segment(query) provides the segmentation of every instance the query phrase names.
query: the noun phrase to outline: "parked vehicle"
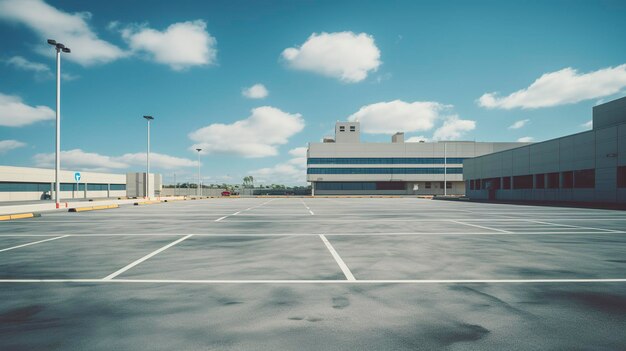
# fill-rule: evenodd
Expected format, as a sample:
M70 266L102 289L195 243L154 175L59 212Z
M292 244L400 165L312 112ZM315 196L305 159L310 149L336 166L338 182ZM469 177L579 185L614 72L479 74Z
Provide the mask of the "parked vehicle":
M223 191L221 194L221 196L229 196L232 194L228 191Z

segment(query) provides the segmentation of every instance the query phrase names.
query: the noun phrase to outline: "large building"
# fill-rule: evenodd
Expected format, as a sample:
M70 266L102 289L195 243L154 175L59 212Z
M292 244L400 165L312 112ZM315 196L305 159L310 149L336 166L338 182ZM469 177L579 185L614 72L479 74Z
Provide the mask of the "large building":
M118 197L143 197L145 193L145 186L143 182L146 173L137 173L117 174L93 172L86 172L66 171L62 170L59 175L60 181L60 199L64 200L75 199ZM19 201L42 200L49 198L54 198L55 178L55 169L4 166L0 166L0 201ZM161 175L150 173L150 196L159 195L161 188Z
M593 107L593 129L588 131L463 161L467 195L471 198L499 200L598 202L615 203L626 203L626 97Z
M392 143L360 143L360 126L358 122L337 122L335 128L335 138L325 138L322 143L309 143L307 158L307 181L311 183L313 195L412 195L465 194L465 188L462 177L464 160L486 154L517 147L528 143L502 143L459 141L419 142L404 142L404 133L398 133L392 136ZM444 190L444 181L447 187Z

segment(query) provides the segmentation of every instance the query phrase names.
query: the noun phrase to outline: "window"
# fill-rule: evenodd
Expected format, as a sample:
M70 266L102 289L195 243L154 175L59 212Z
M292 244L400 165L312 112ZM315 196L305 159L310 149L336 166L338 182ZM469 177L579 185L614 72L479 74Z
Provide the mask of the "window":
M617 167L617 187L620 188L626 188L626 166L621 166Z
M571 171L566 171L568 172L563 172L561 173L562 177L562 188L566 188L569 189L573 188L573 172Z
M511 189L511 177L502 177L502 189L506 189L507 190Z
M547 188L551 189L555 189L559 188L559 173L557 172L553 172L555 173L549 173L546 175L547 179Z
M396 182L390 181L392 182L376 182L376 190L404 190L406 189L405 182Z
M106 184L91 184L91 183L87 185L87 190L90 191L105 191L108 189L108 185Z
M484 188L490 190L496 190L500 189L500 178L490 178L484 180Z
M111 191L115 191L126 190L126 184L110 184L110 189Z
M535 188L537 189L541 189L545 188L545 174L536 174L535 177Z
M350 126L350 132L355 132L356 131L356 127L354 126Z
M451 189L452 187L452 183L450 182L446 182L446 187L447 189Z
M435 157L431 158L394 158L391 157L387 158L307 158L307 164L444 164L444 158L439 158ZM464 159L465 158L447 158L447 164L462 164Z
M339 128L340 132L345 132L345 126L340 126Z
M0 192L43 192L51 190L51 183L36 183L14 182L0 182Z
M425 188L427 189L431 189L432 185L432 183L430 182L425 182Z
M473 180L469 180L469 189L471 190L475 190L475 181Z
M588 169L584 170L580 170L574 171L574 188L595 188L595 169Z
M383 168L385 167L377 168L307 168L307 174L444 174L444 167L404 168ZM447 170L447 174L462 174L462 168L454 167L449 167Z
M533 176L531 175L526 175L522 176L514 176L513 179L513 189L532 189L533 183Z
M318 190L406 190L406 182L316 182L314 187Z
M475 186L476 190L481 190L482 188L482 183L481 179L477 179L475 182Z

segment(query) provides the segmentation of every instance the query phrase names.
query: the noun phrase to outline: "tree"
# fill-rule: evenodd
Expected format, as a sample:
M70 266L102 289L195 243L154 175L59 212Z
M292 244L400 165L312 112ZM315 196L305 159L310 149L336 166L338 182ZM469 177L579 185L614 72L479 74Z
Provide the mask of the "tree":
M252 188L254 187L254 183L253 185L254 180L253 176L245 176L243 179L243 184L244 188Z

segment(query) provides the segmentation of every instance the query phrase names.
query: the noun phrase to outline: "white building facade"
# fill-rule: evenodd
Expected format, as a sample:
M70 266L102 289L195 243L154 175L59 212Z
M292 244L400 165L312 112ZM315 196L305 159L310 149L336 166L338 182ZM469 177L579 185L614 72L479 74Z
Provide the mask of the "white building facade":
M403 132L393 135L391 143L360 143L360 126L358 122L337 122L335 129L335 138L326 138L321 143L309 143L307 158L307 181L311 183L313 195L444 195L462 195L466 192L462 177L463 169L463 161L468 158L517 147L529 143L501 143L458 141L420 142L404 142Z
M471 159L464 161L464 177L466 184L466 192L469 197L476 199L538 201L622 203L626 203L626 97L593 107L593 129L588 131Z
M60 199L65 200L74 199L132 197L143 197L145 192L141 187L146 187L142 184L146 173L137 173L119 174L62 170L59 175L60 181ZM55 179L55 170L51 169L24 167L0 166L0 201L25 201L54 199ZM161 174L151 174L150 191L151 197L159 194L161 187Z

